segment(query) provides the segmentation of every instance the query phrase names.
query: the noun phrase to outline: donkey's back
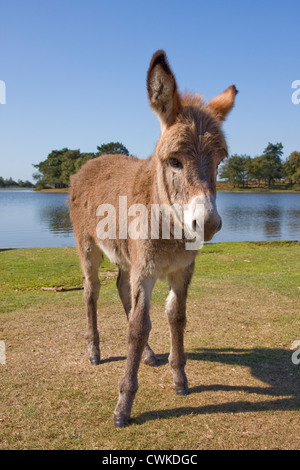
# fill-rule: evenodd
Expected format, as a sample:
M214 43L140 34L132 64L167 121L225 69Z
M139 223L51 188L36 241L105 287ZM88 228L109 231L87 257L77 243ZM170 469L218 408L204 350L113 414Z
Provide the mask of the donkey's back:
M107 202L113 204L115 199L120 194L126 194L130 195L133 187L140 186L139 182L145 178L145 172L151 178L151 174L148 168L148 160L141 160L135 157L118 154L113 154L109 155L104 155L90 160L85 163L76 174L71 177L70 192L70 199L71 215L76 223L76 207L87 203L90 205L94 203L98 205Z

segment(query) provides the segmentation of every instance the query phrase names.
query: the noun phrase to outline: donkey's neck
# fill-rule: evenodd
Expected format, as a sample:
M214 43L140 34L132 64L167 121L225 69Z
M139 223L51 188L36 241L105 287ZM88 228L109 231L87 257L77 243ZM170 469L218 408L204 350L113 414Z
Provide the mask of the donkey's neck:
M151 204L163 204L172 205L166 190L166 182L164 173L160 167L160 162L155 154L151 157L152 163L152 172L153 178L152 176L151 197Z
M138 160L138 165L132 179L132 186L130 193L131 204L136 204L134 203L142 204L148 207L152 204L156 204L169 203L169 202L165 193L165 182L163 181L163 177L159 168L159 164L154 153L154 155L144 160Z
M131 178L131 188L126 188L129 189L128 194L131 204L142 204L146 206L152 203L152 191L154 174L153 173L153 161L151 156L149 158L141 160L137 160L138 164L136 168L135 172L132 177L127 179L130 180Z

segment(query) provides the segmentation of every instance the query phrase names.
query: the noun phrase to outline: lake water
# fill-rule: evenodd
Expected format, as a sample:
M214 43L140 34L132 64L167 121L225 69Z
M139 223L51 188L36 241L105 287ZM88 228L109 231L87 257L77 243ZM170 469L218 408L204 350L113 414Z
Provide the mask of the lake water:
M24 189L11 190L7 189L0 189L0 249L9 248L56 247L76 246L69 217L68 206L68 195L61 193L39 193ZM236 241L281 240L300 240L300 194L288 193L218 193L217 202L218 209L223 221L222 230L214 237L213 242Z
M45 247L56 247L75 246L75 241L69 216L68 201L68 194L60 193L40 193L25 189L18 189L14 190L6 189L0 189L0 248L22 248Z

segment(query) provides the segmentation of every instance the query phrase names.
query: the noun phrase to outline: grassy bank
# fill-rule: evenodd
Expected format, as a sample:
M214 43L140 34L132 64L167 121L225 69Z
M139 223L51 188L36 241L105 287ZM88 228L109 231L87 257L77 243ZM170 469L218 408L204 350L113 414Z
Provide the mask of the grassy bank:
M188 302L188 320L185 339L190 395L181 398L175 394L167 361L170 346L168 327L163 308L168 289L165 282L158 282L153 293L151 345L159 357L160 365L157 369L141 365L139 377L140 386L133 409L133 421L130 427L119 431L113 428L113 413L118 394L117 387L124 368L126 353L125 338L127 323L115 286L117 271L106 259L101 265L100 274L102 286L99 310L102 363L98 368L89 365L86 354L84 309L81 291L54 292L42 291L41 287L61 286L69 288L82 286L82 277L75 248L12 250L0 252L0 339L5 341L7 357L6 365L0 365L0 448L7 449L231 449L300 449L300 366L292 364L290 347L295 340L300 340L299 296L300 292L300 243L270 242L266 243L227 243L206 245L199 253Z
M258 185L250 183L243 186L233 187L230 182L217 181L217 192L244 192L267 193L279 193L283 192L288 193L300 193L300 184L293 184L293 185L286 183L276 183L269 188L268 186L264 185Z
M49 189L42 189L40 190L34 189L35 192L50 193L69 193L69 188L53 188Z

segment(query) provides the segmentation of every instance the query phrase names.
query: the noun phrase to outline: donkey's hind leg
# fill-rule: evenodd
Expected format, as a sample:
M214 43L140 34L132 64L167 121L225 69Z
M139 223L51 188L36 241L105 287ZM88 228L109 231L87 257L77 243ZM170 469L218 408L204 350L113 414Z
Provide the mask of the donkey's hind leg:
M92 365L100 365L100 360L99 335L97 327L97 303L99 295L100 285L100 281L98 275L99 265L102 258L102 252L96 244L91 238L89 238L78 245L79 249L81 265L84 275L84 298L86 306L87 324L87 331L86 336L89 358Z
M131 300L130 277L130 273L119 268L119 272L117 280L117 285L119 294L128 320L130 315L131 307ZM142 361L146 364L152 366L157 366L158 362L155 354L147 342L146 344L143 353L142 357Z

